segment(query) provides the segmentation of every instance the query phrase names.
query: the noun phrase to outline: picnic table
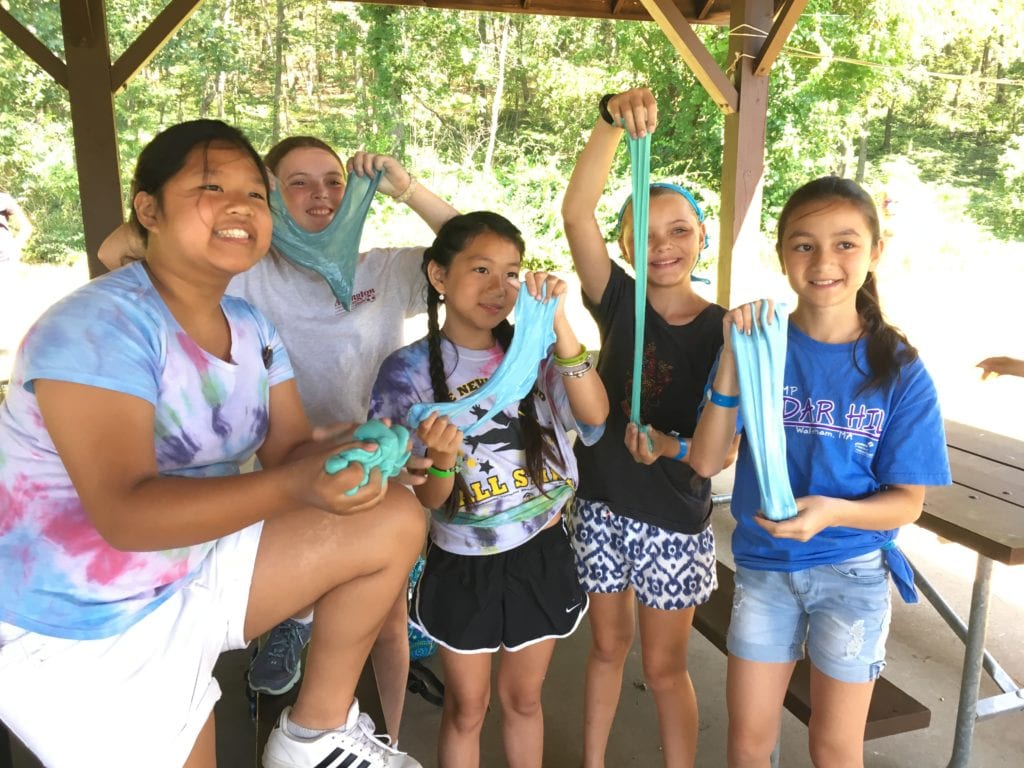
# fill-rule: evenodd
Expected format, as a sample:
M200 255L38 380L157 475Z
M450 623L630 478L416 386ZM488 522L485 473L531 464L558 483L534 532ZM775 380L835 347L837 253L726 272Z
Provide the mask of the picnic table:
M914 568L916 585L964 644L965 649L953 747L948 768L964 768L969 765L975 722L1024 709L1024 691L985 649L993 561L1013 566L1024 564L1024 442L975 427L947 420L945 424L953 485L929 489L918 525L977 553L977 564L968 619L965 623L920 571ZM984 669L1003 693L980 699L981 675Z

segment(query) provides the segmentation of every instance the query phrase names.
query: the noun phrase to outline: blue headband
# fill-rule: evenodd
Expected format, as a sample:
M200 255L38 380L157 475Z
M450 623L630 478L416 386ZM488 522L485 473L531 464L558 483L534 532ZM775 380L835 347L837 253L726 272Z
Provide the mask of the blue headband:
M683 196L691 206L696 214L699 222L704 222L705 215L699 204L691 193L681 186L670 182L653 182L649 185L651 189L658 188L669 189ZM621 229L624 214L632 199L632 193L623 202L617 218L616 228Z

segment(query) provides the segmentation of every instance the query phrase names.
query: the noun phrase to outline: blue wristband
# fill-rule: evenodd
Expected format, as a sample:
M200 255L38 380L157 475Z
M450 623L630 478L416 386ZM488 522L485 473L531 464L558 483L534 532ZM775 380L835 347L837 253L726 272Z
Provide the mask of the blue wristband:
M708 401L718 406L725 408L733 408L739 406L740 400L739 395L731 396L722 394L709 387L707 391L707 397Z
M688 453L688 445L684 439L680 437L677 437L680 446L679 451L675 457L674 456L674 461L681 462Z

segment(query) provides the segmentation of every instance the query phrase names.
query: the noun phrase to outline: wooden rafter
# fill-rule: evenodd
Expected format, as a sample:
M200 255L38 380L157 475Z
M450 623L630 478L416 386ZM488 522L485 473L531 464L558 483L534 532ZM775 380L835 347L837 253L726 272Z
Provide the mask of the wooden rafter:
M754 75L766 77L807 4L808 0L785 0L775 19L769 34L763 45L760 53L754 63Z
M703 20L707 18L712 8L715 4L716 0L707 0L703 4L697 16L698 20Z
M2 6L0 6L0 32L6 36L33 61L52 77L58 84L67 89L68 85L67 65L52 53L49 48L45 45Z
M690 24L672 0L639 0L643 6L662 30L698 80L724 114L733 114L738 109L738 95L737 90L699 38L693 31Z
M111 84L115 92L119 90L161 50L164 45L188 19L204 0L171 0L163 10L122 54L113 65L111 69Z

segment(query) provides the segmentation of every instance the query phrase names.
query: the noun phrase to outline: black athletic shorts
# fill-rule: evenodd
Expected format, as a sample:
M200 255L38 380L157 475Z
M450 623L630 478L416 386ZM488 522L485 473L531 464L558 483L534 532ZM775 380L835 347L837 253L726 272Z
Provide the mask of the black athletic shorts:
M494 652L502 648L514 651L545 639L566 637L574 631L588 607L588 597L578 580L573 552L564 526L560 522L543 530L516 548L496 554L475 556L452 554L431 543L428 548L425 567L414 594L410 612L412 623L446 649L463 653Z

